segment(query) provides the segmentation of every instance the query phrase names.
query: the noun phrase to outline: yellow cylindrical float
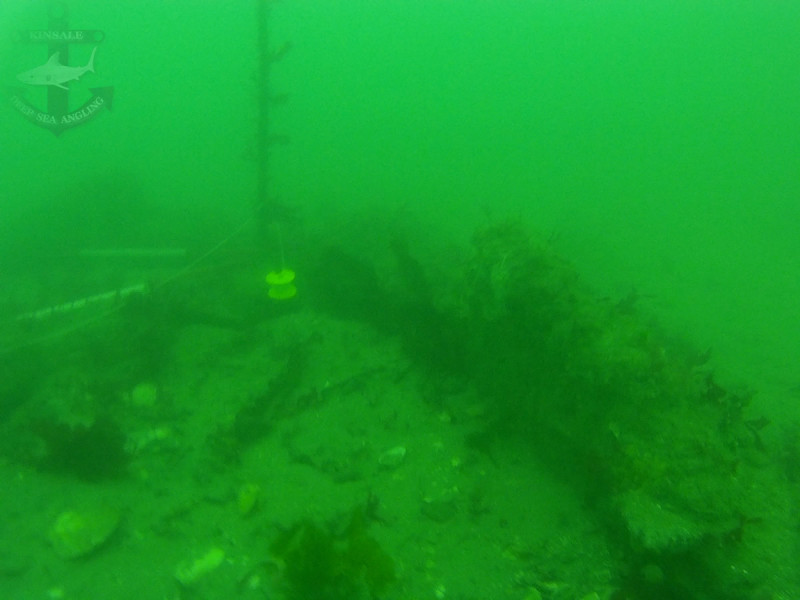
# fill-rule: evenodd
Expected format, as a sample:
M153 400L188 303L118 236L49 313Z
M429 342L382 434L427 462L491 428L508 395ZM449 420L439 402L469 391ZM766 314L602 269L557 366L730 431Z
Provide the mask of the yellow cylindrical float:
M286 300L292 298L296 295L297 290L294 284L295 274L291 269L283 268L281 270L269 272L266 277L266 282L269 287L268 293L269 297L278 300Z

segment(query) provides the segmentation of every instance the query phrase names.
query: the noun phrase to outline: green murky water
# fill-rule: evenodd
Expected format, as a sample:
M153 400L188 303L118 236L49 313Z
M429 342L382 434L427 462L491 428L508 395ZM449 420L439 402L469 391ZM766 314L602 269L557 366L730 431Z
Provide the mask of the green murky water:
M23 597L219 598L308 593L309 555L329 565L318 572L319 596L559 598L790 598L798 592L796 566L782 562L796 545L800 465L798 343L800 173L800 7L788 2L288 1L269 3L138 0L118 3L11 1L0 4L0 68L5 100L0 111L0 414L3 418L2 477L15 487L1 505L22 532L0 525L0 587ZM90 514L99 505L121 514L120 524L79 562L66 560L47 543L59 514ZM734 575L687 566L713 542L745 558ZM264 277L282 269L294 270L297 295L275 302ZM712 404L649 404L639 421L626 409L646 397L704 398ZM767 576L754 556L771 545L779 573ZM587 396L595 403L584 412L570 403ZM735 477L751 483L742 503ZM533 423L526 436L508 421ZM585 570L573 563L588 548ZM401 456L387 469L382 456Z

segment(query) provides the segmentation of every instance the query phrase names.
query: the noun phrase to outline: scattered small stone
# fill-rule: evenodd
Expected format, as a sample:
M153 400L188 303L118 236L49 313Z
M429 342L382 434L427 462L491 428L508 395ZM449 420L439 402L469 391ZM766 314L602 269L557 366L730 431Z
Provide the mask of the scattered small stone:
M396 446L383 452L379 457L378 461L381 466L388 469L392 469L397 467L404 462L406 455L406 448L403 446Z

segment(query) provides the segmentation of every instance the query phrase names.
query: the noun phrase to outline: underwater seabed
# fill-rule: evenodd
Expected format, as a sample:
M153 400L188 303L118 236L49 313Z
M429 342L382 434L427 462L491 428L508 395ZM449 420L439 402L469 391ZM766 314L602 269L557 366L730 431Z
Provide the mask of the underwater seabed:
M477 230L470 247L448 257L424 252L396 231L386 236L331 233L294 260L296 294L272 294L254 260L204 265L164 284L132 292L96 318L81 317L77 306L61 312L81 326L54 325L59 335L41 335L41 323L4 344L0 444L5 491L0 497L0 588L8 598L222 599L227 598L345 599L696 600L786 600L800 597L800 435L791 435L780 449L762 441L763 420L748 411L749 394L717 383L703 356L665 339L638 312L634 300L598 298L548 243L511 222Z

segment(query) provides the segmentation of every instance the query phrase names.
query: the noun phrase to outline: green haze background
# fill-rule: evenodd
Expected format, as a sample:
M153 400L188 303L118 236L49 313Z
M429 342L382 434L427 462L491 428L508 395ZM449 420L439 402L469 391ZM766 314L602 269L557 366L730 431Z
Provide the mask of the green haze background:
M274 148L271 175L275 196L318 217L336 213L412 214L441 239L465 240L476 225L511 215L555 236L560 249L601 292L621 296L634 288L667 329L713 351L715 367L728 379L751 383L770 412L799 416L800 297L800 99L800 3L788 1L632 0L550 1L496 0L287 0L271 4L273 47L290 39L292 52L273 69L274 89L291 94L287 105L273 109L274 131L291 136L291 144ZM97 53L97 73L71 85L76 98L96 84L115 86L114 110L58 138L26 122L7 105L0 112L0 268L36 270L50 259L86 246L214 244L248 216L255 187L255 1L75 0L68 3L72 27L103 29L107 36ZM45 28L47 2L6 0L0 6L0 72L4 85L15 85L14 75L46 61L46 50L12 43L13 30ZM74 48L70 64L84 64L90 47Z

